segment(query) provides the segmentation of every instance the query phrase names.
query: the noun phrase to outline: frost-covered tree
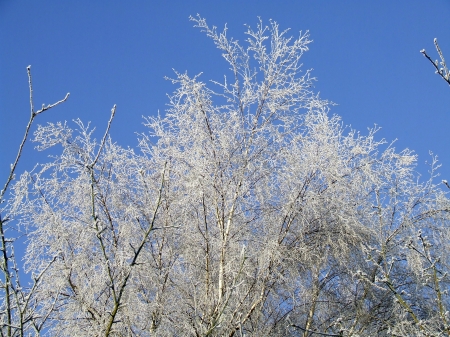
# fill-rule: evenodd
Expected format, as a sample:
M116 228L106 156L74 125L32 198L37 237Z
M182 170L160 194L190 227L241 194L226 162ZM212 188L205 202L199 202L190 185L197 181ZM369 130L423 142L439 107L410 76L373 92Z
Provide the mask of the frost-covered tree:
M31 72L31 66L27 67L30 101L30 117L27 125L15 159L6 178L0 194L0 299L0 332L1 336L24 336L26 331L34 330L38 335L47 317L39 317L36 309L38 305L35 295L40 284L43 274L53 261L42 262L47 264L46 266L42 265L41 272L33 275L33 283L29 288L20 283L24 276L20 273L19 263L16 259L14 251L16 240L25 234L23 230L13 222L15 215L20 212L20 199L7 200L7 196L14 181L17 168L32 125L38 115L66 101L69 97L69 93L66 94L65 98L55 103L47 105L43 104L40 110L35 110L33 98L33 92ZM16 184L13 188L15 190L20 189L20 184ZM16 191L16 195L21 193Z
M74 130L64 123L40 125L34 135L40 151L60 143L63 151L51 161L22 175L15 185L9 203L18 225L29 233L25 268L33 275L41 275L33 297L35 322L44 326L42 333L54 336L415 336L448 336L448 265L449 261L448 198L432 180L437 176L435 160L431 168L431 178L422 182L415 170L416 157L410 150L398 151L375 138L376 128L364 135L343 126L339 117L328 114L330 104L311 90L314 80L309 71L302 71L300 61L310 42L308 33L293 39L274 22L265 27L260 21L255 30L248 28L245 47L197 17L191 18L222 52L231 72L222 82L212 82L211 86L182 72L170 80L177 86L165 115L145 119L150 132L141 135L137 151L120 147L107 135L115 112L115 106L102 141L96 142L89 127L78 120Z

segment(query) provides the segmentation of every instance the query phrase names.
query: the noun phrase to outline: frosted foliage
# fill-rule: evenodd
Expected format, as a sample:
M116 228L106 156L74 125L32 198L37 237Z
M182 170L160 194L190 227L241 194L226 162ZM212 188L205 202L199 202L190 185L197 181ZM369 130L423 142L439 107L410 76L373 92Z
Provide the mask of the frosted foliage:
M124 149L106 137L103 142L95 142L91 128L77 121L76 131L63 124L51 124L37 129L35 136L41 150L60 143L63 151L48 163L37 167L17 181L10 204L20 228L27 228L28 238L25 266L30 275L42 275L31 295L27 333L37 333L33 326L41 327L42 336L309 336L314 331L330 336L442 336L448 333L446 312L448 305L448 199L434 182L437 164L433 159L430 179L422 183L415 171L416 157L411 150L398 151L375 138L377 129L370 129L366 136L343 126L340 118L329 114L329 103L312 91L314 79L299 63L310 42L308 33L293 39L273 21L266 27L260 21L255 30L248 28L245 45L206 25L204 18L191 18L219 47L231 71L222 83L207 84L182 72L170 80L177 86L165 115L145 119L150 132L139 136L139 151Z

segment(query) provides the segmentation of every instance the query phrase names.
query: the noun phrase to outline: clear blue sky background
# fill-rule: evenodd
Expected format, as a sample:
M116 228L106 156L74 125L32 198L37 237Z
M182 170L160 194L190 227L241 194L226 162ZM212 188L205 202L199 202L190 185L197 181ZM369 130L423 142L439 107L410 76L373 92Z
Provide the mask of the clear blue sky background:
M431 65L418 51L423 48L437 58L432 41L437 37L450 62L450 0L420 1L260 1L28 1L0 0L0 176L2 185L18 147L29 116L29 105L26 66L32 64L35 105L52 103L71 93L69 101L39 117L38 123L55 122L79 118L96 126L100 138L106 125L112 105L117 103L117 115L111 129L112 139L124 146L136 147L137 143L135 132L143 132L142 115L148 116L164 110L167 102L166 93L171 93L176 88L163 77L173 75L172 68L193 75L203 71L202 80L222 79L228 68L211 41L188 21L189 15L201 14L212 25L222 27L228 22L229 35L244 40L244 24L255 26L259 15L266 23L270 19L277 20L282 28L291 28L292 36L308 29L314 42L303 60L305 69L312 68L318 80L316 87L322 97L338 103L331 112L341 115L344 123L364 132L376 123L383 128L378 136L391 140L398 138L396 149L411 148L419 154L420 170L426 174L425 164L430 150L439 155L443 164L442 177L450 180L450 86L436 75ZM35 162L45 162L47 154L34 151L32 143L28 143L19 172L31 168Z

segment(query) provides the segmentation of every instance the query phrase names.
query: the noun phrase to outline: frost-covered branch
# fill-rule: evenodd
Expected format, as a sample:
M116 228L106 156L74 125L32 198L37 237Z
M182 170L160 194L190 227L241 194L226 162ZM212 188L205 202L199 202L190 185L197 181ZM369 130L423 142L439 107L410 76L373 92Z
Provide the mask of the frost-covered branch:
M1 269L3 276L4 286L1 295L3 301L1 308L5 311L1 322L0 333L9 337L18 334L23 335L27 321L24 314L29 310L28 305L28 300L35 290L34 285L28 294L20 285L19 273L14 254L14 246L15 238L8 238L6 235L6 224L12 220L12 214L8 214L8 207L0 209L0 229L1 245L0 249L1 253ZM30 101L30 118L27 125L15 159L11 166L3 188L0 192L0 205L4 203L6 194L11 183L15 178L15 173L23 151L31 127L37 115L58 105L66 101L69 97L69 93L61 100L53 104L43 105L41 109L37 111L34 110L33 94L33 90L31 74L31 66L27 66ZM14 274L16 281L16 287L12 283L12 278ZM14 296L15 302L15 307L12 302L12 296ZM17 321L17 325L12 323Z
M442 78L450 85L450 71L445 61L444 56L438 44L437 38L434 39L434 44L440 59L440 61L438 60L433 61L431 57L427 54L425 49L422 49L420 52L432 63L436 70L436 74L438 74Z

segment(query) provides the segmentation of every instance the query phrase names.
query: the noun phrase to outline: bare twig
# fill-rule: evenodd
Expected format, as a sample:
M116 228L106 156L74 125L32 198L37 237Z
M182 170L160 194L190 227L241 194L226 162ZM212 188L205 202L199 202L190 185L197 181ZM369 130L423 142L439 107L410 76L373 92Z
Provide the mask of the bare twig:
M99 158L101 152L104 146L106 139L107 136L109 132L111 124L115 114L116 109L116 105L114 105L111 111L111 115L109 120L107 126L105 133L100 144L100 147L98 151L97 155L94 160L90 165L92 167L94 167Z
M434 61L431 58L426 52L424 48L420 51L433 65L436 69L436 73L439 74L450 86L450 72L447 66L442 52L438 44L437 39L435 37L434 42L437 51L440 58L440 63L438 60Z
M332 334L317 332L312 330L306 329L302 327L292 324L288 325L297 329L299 329L303 331L311 334L314 335L314 334L324 336L342 337L343 335L342 333L338 334Z
M11 164L10 173L3 188L0 193L0 203L9 185L14 178L14 173L21 156L26 141L28 137L29 131L33 122L35 117L39 114L56 106L66 101L71 93L67 93L65 97L61 100L53 104L50 104L46 106L43 105L41 109L36 112L34 111L33 94L32 82L31 73L31 66L29 65L27 69L29 83L30 101L30 109L31 111L30 118L25 130L24 136L21 143L15 160L13 164Z

